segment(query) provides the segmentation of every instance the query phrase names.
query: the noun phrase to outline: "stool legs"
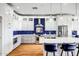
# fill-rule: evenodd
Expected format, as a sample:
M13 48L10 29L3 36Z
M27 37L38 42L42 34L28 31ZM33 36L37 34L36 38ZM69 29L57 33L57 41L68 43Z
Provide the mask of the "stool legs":
M55 56L55 52L53 52L53 56Z
M73 57L74 55L73 50L71 53Z
M78 48L77 57L79 53L79 43L78 45Z
M72 52L71 50L71 55L74 56L73 50ZM69 56L69 52L67 52L67 56Z
M78 57L79 52L79 48L77 54Z
M46 52L46 56L48 56L48 52ZM55 56L55 52L53 52L53 56Z
M61 57L63 53L63 49L61 52Z
M46 56L48 56L48 52L46 52Z
M73 50L71 53L73 57L74 55ZM61 57L63 53L63 49L61 52ZM67 53L67 56L69 56L69 52L65 52Z
M69 56L69 52L67 52L67 56Z

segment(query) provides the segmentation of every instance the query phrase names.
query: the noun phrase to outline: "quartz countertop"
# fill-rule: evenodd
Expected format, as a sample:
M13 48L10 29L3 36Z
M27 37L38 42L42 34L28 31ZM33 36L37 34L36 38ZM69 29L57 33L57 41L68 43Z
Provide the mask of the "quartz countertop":
M79 38L71 37L57 37L54 39L50 39L52 38L48 39L43 37L40 37L40 41L38 42L43 43L79 43Z

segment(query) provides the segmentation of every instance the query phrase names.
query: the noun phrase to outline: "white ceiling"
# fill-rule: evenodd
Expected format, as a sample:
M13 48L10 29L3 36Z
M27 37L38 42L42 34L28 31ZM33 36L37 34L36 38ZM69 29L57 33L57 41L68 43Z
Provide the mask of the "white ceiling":
M75 9L75 4L73 3L64 3L63 2L62 7L61 9L61 4L59 3L11 3L13 4L15 9L18 13L25 14L50 14L63 12L66 13L70 13L75 14L76 8ZM35 7L39 8L35 10L31 8ZM77 4L78 6L79 6L79 4ZM62 11L60 10L63 9ZM78 8L79 11L79 7Z
M50 4L48 3L41 4L43 3L39 4L40 3L22 3L24 4L20 3L14 3L16 4L12 4L15 6L16 10L17 11L23 14L29 14L29 13L33 14L41 12L51 13L50 12ZM35 10L31 9L34 7L37 7L39 9ZM38 12L38 11L39 11L40 12Z

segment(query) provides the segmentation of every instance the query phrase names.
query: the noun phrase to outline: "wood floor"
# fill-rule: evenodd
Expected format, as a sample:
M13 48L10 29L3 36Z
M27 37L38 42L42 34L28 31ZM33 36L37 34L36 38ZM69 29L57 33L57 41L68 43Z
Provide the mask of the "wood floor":
M43 56L42 48L43 50L42 45L30 44L22 44L14 50L9 54L7 55L10 56Z

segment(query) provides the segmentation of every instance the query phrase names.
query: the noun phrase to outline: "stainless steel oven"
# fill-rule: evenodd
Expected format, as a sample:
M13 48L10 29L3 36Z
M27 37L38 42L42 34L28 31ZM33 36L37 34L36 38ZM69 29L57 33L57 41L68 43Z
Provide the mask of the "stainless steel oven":
M17 43L18 42L17 38L18 39L17 37L13 39L13 45Z

